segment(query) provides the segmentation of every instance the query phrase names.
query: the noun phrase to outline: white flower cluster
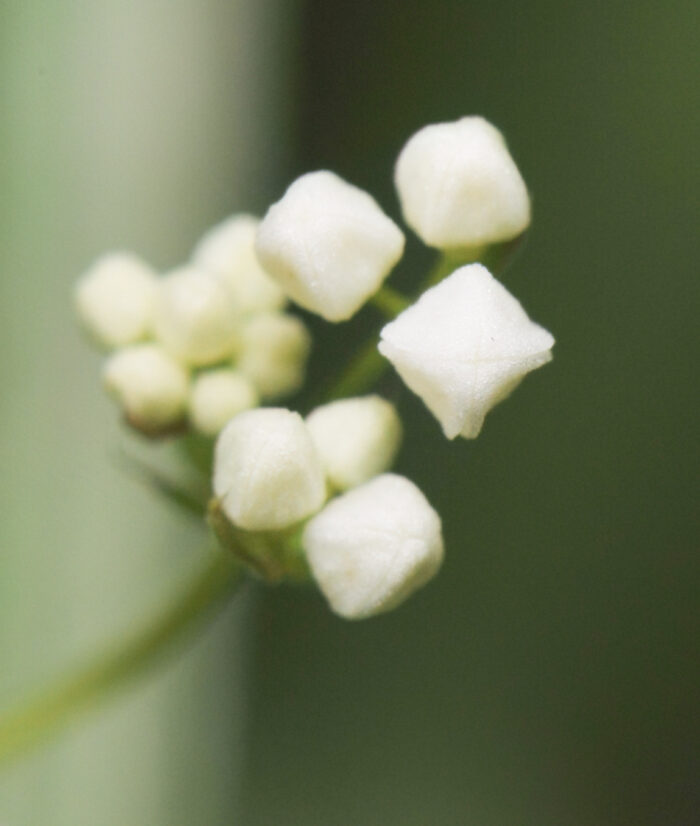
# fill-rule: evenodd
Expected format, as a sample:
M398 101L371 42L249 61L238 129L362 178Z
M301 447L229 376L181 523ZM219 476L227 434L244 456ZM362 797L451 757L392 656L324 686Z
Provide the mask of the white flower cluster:
M444 556L440 518L419 489L409 480L389 472L401 441L402 425L394 406L376 394L342 399L315 408L306 417L281 407L258 408L259 402L291 393L300 386L309 349L309 335L299 319L283 312L287 299L333 323L350 319L379 289L404 252L404 235L371 196L328 171L316 171L297 178L261 220L237 215L214 229L198 244L188 266L159 278L144 264L128 254L101 258L77 288L77 306L86 326L104 346L116 350L105 366L105 383L123 406L130 421L144 431L159 432L186 421L204 434L219 434L214 453L211 521L224 545L258 538L241 556L263 575L270 570L254 554L275 554L275 544L297 537L312 576L335 612L346 618L364 618L395 607L436 573ZM478 436L488 410L508 395L527 373L550 361L553 336L530 320L518 301L480 263L468 263L433 285L382 329L378 349L437 418L447 438ZM530 203L527 189L499 131L481 117L424 127L406 143L396 163L395 181L405 221L427 245L443 250L448 261L476 261L487 247L517 238L530 224ZM287 545L273 567L278 574Z
M233 525L247 531L281 531L312 516L303 529L302 544L313 576L335 612L346 618L364 618L393 608L424 583L439 569L443 554L440 518L417 487L406 478L384 472L391 466L401 438L401 424L393 405L376 395L337 401L315 409L305 420L297 413L281 408L258 409L239 414L222 431L216 445L214 467L214 490L220 508ZM332 490L342 493L323 506Z
M190 263L161 277L133 254L115 253L101 257L82 278L76 288L76 307L84 325L101 347L113 351L105 364L103 374L105 386L122 407L129 422L144 433L156 435L189 424L198 431L213 437L237 413L295 392L302 384L311 340L302 320L285 312L286 296L259 264L254 247L259 220L247 215L236 215L210 231L195 248Z

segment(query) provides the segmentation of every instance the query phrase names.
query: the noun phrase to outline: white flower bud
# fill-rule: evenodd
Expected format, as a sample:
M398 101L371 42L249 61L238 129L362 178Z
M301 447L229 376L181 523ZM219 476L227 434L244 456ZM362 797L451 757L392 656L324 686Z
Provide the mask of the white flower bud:
M260 408L238 414L222 431L216 444L214 464L214 491L226 516L237 526L246 530L279 530L289 526L317 511L325 500L325 482L322 467L309 433L300 414L281 408Z
M218 275L228 283L234 295L237 308L243 314L265 311L282 310L287 300L280 287L262 268L255 252L255 241L259 220L253 216L243 214L233 216L210 230L200 241L193 253L193 264Z
M183 268L170 273L161 280L156 296L155 317L155 330L157 338L171 353L184 362L193 365L202 366L220 361L232 355L238 343L237 333L239 320L233 295L226 283L210 273L192 268Z
M271 206L259 227L256 246L258 255L264 267L278 282L287 295L301 306L320 315L329 321L342 321L352 316L378 288L402 255L404 243L403 233L384 213L372 197L329 171L318 171L303 175L290 185L281 200Z
M385 474L330 501L321 512L311 519L304 531L303 542L313 577L336 613L348 619L360 619L392 609L429 580L439 569L443 556L443 544L440 518L419 489L409 479L393 474Z
M130 253L110 253L98 259L77 284L75 295L76 307L81 320L87 329L102 346L110 349L134 343L142 339L150 332L153 314L153 303L156 280L155 273L142 261Z
M304 381L306 362L310 351L311 341L309 333L302 321L295 316L278 313L262 313L247 320L241 330L241 348L237 366L253 383L262 397L268 399L279 398L293 393L300 388Z
M395 170L395 181L406 222L426 244L439 248L469 247L505 241L522 233L530 223L530 203L527 189L499 131L482 117L472 116L453 122L426 126L410 138L400 153Z
M382 329L379 350L394 366L410 389L420 396L439 421L446 436L451 439L458 435L474 439L479 433L488 410L508 395L525 375L549 361L554 340L550 333L530 320L520 304L481 264L471 264L457 270L438 285L426 291L417 302Z
M387 470L392 464L400 443L402 431L401 424L397 411L391 403L375 394L363 397L343 399L320 406L310 413L306 421L331 485L338 490L345 490L356 486Z
M178 423L184 418L189 387L187 371L158 344L142 344L128 347L118 351L108 359L103 369L103 382L108 392L116 398L123 408L128 420L136 427L147 433L154 433Z
M193 381L190 392L189 405L189 417L194 427L203 434L211 436L217 435L231 418L241 412L257 406L259 401L257 392L250 381L238 371L230 369L218 369L200 373Z

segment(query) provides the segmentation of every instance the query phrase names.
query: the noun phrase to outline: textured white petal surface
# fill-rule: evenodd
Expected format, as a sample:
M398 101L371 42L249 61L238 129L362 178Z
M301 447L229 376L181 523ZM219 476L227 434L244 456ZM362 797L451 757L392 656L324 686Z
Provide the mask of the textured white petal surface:
M250 215L240 214L231 217L209 231L200 241L193 253L193 264L221 276L228 284L234 295L237 309L243 314L282 309L287 301L281 288L265 271L258 260L255 250L255 240L260 220Z
M530 223L530 202L526 187L499 131L480 116L471 116L452 122L426 126L410 138L400 153L395 170L395 181L406 222L426 244L439 248L468 247L508 240L522 233Z
M279 530L295 523L318 510L325 500L325 481L322 467L309 433L300 415L280 407L247 411L236 416L224 429L217 440L214 463L214 490L224 512L233 523L246 530Z
M156 279L155 273L142 261L130 253L110 253L98 259L78 283L75 293L76 308L83 324L100 344L111 349L134 343L144 338L151 330Z
M392 609L429 580L438 570L444 557L440 518L419 489L406 478L392 474L385 474L332 500L305 528L303 542L313 576L335 612L348 619L360 619Z
M266 399L276 399L293 393L303 385L306 365L311 345L310 334L301 320L294 316L280 313L262 313L247 320L241 328L241 345L237 366L253 383L262 397Z
M191 365L202 366L220 361L232 355L238 342L239 317L232 292L224 281L211 273L192 268L184 268L172 272L161 279L156 296L155 317L155 330L157 338L176 357Z
M403 233L384 213L371 196L328 171L319 171L304 175L292 183L280 201L271 206L260 225L257 238L257 253L264 267L277 281L288 296L301 306L331 321L342 321L352 316L378 288L402 255L404 243Z
M148 431L166 427L180 421L184 417L189 388L187 371L161 347L155 344L143 344L128 347L117 352L108 359L103 370L103 381L108 392L116 398L134 424Z
M462 436L472 438L478 435L488 410L508 395L526 374L549 361L554 340L548 331L531 321L520 304L481 264L471 264L457 270L441 283L425 292L421 298L382 330L379 350L392 363L407 385L421 398L439 421L447 438Z
M356 486L389 469L400 445L402 430L400 420L395 408L391 403L376 395L338 400L316 408L307 417L306 422L322 461L330 484L337 490L345 490Z
M258 394L250 380L238 371L230 369L218 369L200 373L192 383L189 401L189 416L194 427L203 434L212 436L217 435L233 416L243 411L257 406L259 401Z

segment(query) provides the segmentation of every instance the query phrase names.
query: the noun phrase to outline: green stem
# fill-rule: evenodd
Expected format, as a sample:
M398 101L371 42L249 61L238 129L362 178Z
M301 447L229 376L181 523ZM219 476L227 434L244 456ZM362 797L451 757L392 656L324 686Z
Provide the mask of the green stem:
M58 682L36 698L0 716L0 764L39 744L75 719L78 715L111 693L135 679L161 661L181 641L230 596L241 581L241 565L229 554L218 551L210 562L161 614L124 641L66 679Z
M404 310L411 304L411 299L398 291L388 286L383 286L369 301L382 313L389 318L394 318Z

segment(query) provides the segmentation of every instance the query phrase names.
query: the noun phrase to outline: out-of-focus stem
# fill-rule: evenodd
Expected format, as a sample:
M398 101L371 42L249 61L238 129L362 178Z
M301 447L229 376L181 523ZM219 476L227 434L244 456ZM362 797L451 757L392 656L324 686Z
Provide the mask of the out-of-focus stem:
M242 568L233 555L217 550L209 563L161 613L122 642L69 677L58 682L32 700L0 716L0 763L7 761L39 745L108 695L132 681L161 661L201 623L214 614L214 609L221 607L242 581Z

